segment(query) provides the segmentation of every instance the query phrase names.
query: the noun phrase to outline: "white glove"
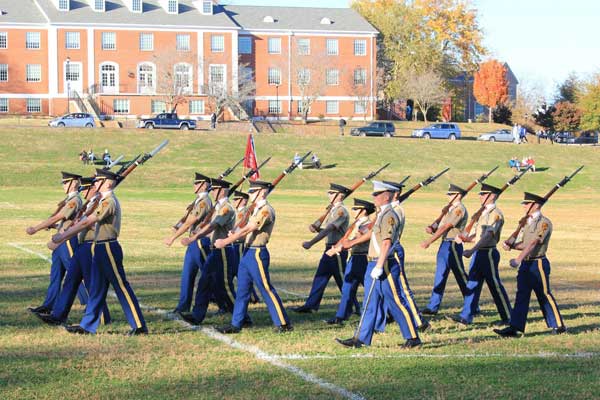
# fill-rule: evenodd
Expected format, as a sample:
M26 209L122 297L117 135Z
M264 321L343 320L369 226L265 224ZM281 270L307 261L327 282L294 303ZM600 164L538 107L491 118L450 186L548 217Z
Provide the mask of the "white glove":
M379 279L383 273L383 268L379 267L374 267L376 268L373 268L370 274L371 278L377 280L375 279Z

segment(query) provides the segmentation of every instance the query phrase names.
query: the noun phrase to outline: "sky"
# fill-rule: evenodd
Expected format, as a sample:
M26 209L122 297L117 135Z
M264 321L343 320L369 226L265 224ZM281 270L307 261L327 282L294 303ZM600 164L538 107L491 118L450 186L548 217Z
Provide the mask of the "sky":
M542 89L549 99L554 95L556 86L573 72L582 78L600 71L600 41L596 32L600 21L600 0L472 0L474 7L478 10L480 25L484 32L484 43L489 51L489 56L507 62L521 83L528 87L534 86ZM348 7L349 0L230 0L222 3L236 4L327 7Z

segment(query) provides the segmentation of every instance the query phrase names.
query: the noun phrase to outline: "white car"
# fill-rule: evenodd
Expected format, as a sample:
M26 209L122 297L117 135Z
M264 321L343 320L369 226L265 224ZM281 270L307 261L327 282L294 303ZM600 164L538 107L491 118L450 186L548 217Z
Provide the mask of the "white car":
M507 129L502 129L491 132L480 135L477 139L478 141L501 142L514 142L514 137L511 131Z

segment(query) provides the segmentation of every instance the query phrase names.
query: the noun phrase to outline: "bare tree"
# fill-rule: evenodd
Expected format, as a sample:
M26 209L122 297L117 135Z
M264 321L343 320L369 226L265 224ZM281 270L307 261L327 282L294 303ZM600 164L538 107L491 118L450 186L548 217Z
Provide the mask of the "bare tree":
M156 81L156 93L165 103L167 112L176 110L177 106L188 101L188 97L194 93L194 73L197 69L197 54L187 51L179 51L172 49L163 49L153 55L153 60L157 70L158 78Z
M540 82L528 81L522 80L519 85L518 88L516 101L511 105L512 117L513 122L517 123L524 126L529 126L533 128L535 121L534 115L540 106L546 102L543 86Z
M325 92L327 85L327 65L322 61L325 59L318 54L293 54L291 65L291 77L293 90L300 98L300 105L299 110L303 120L306 124L312 106ZM342 74L339 70L337 74Z
M440 74L430 70L422 73L413 73L409 75L403 89L407 98L413 99L414 103L423 114L425 122L427 122L427 113L431 107L442 103L448 96L448 92L444 85L444 80Z

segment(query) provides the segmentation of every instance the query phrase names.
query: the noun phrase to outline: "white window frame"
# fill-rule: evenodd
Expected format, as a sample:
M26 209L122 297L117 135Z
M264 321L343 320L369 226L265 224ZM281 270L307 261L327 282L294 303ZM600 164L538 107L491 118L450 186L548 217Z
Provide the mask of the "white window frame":
M151 102L151 113L153 114L166 113L167 111L167 105L165 101L163 100L158 100L152 99ZM162 108L158 108L157 105L162 102Z
M143 1L141 0L132 0L131 7L132 5L132 12L136 12L138 13L143 11Z
M239 36L238 39L238 50L239 54L252 54L253 46L253 44L252 37L248 36Z
M339 114L339 101L335 100L326 100L326 114ZM331 106L335 105L335 110L330 110L330 104Z
M58 7L59 11L69 11L70 9L70 0L58 0Z
M189 114L200 115L206 114L205 113L205 104L204 100L190 100L189 103ZM200 106L197 105L202 105Z
M367 81L367 72L365 68L359 67L354 70L353 81L355 86L362 86L366 85ZM359 79L356 78L358 77Z
M154 49L154 34L149 32L140 32L139 37L139 50L142 51L153 51ZM144 39L146 39L146 42L147 42L149 37L150 41L149 39L150 48L144 48L143 44L149 44L145 43Z
M212 76L213 76L212 71L215 68L219 68L222 70L223 74L223 80L221 90L226 91L227 89L227 65L225 64L211 64L209 65L208 74L208 81L210 90L215 90L216 87L213 87Z
M64 73L63 78L64 89L64 93L66 93L69 86L71 91L82 92L83 90L83 62L75 62L71 61L67 64L66 60L63 64L63 69ZM76 80L72 79L74 75L73 71L76 71L78 79ZM66 68L68 64L68 69ZM67 79L70 77L71 79ZM69 84L66 82L70 82Z
M0 98L0 113L9 113L9 105L10 103L8 98ZM3 109L4 108L6 109Z
M130 101L131 100L127 99L115 98L117 99L113 99L113 113L116 114L121 114L125 115L130 113ZM126 107L117 107L117 104L121 105L125 103ZM122 108L126 108L126 111L121 111Z
M65 34L65 49L80 49L80 32L78 31L66 31Z
M26 49L31 50L37 50L41 49L41 33L39 32L26 32L26 46L25 44ZM35 40L35 36L37 36L37 41Z
M157 76L157 72L156 65L151 62L142 62L137 65L136 73L137 83L137 94L156 94ZM140 85L141 80L140 78L141 74L140 70L142 66L150 66L152 69L152 86L144 85L145 86ZM144 74L148 74L148 71L144 71ZM147 77L143 82L147 82Z
M189 34L177 34L176 37L176 50L178 51L182 51L187 52L191 51L191 35Z
M8 32L4 31L2 32L0 32L0 49L8 49Z
M202 14L207 15L212 15L213 13L213 5L212 1L204 0L203 0L202 5Z
M102 50L109 51L113 51L117 49L117 37L116 32L102 32L101 35L101 42ZM112 43L108 43L107 39L112 37L113 40ZM107 46L110 44L112 44L112 47Z
M183 77L187 76L187 85L183 86L182 94L189 94L193 93L193 85L194 81L193 76L193 66L188 63L178 63L173 66L174 82L176 84L181 80L183 83ZM186 71L177 70L181 67L185 67Z
M304 104L309 102L306 100L298 100L297 103L297 113L300 114L304 114ZM308 114L312 113L311 112L311 108L312 107L308 106Z
M105 10L105 0L94 0L93 9L94 11L99 12L104 12Z
M119 64L114 62L104 62L99 65L99 86L101 87L102 93L113 94L119 94ZM114 73L114 78L115 86L103 86L103 73L109 74L110 72ZM103 66L110 66L114 67L114 71L103 71Z
M167 0L167 13L172 14L178 14L179 12L179 4L178 0Z
M268 100L268 114L272 114L279 115L281 114L282 107L282 101L280 100Z
M331 86L337 86L339 85L340 77L340 73L339 69L332 68L328 68L327 70L326 68L326 85Z
M367 111L368 101L362 100L356 100L354 103L354 113L358 115L363 115L367 113Z
M33 82L35 83L42 82L42 68L41 64L26 64L26 77L25 81L28 82ZM36 79L36 76L33 76L34 72L39 72L39 79Z
M269 67L268 70L267 77L267 81L270 86L280 86L282 81L281 73L281 69L277 67Z
M326 52L328 56L335 56L339 55L339 40L337 39L326 39ZM330 44L332 44L335 43L335 52L330 46Z
M309 38L300 38L298 39L297 40L297 55L310 55L311 53L311 43Z
M26 99L26 111L29 113L41 113L42 111L42 99L38 98L30 98ZM32 108L35 107L35 109ZM36 103L38 104L33 104Z
M281 46L282 42L281 37L269 37L268 40L268 53L271 54L281 54Z
M225 39L224 35L216 34L217 35L213 34L211 36L211 52L216 53L221 53L225 51Z
M9 73L8 64L0 64L0 82L8 82L9 78ZM3 79L2 75L5 75L5 79Z
M358 39L354 40L354 55L357 56L366 56L367 54L367 43L366 39ZM360 51L362 49L365 51Z
M297 82L296 80L297 85L301 86L305 86L310 84L311 76L311 70L308 68L299 68L297 72Z

